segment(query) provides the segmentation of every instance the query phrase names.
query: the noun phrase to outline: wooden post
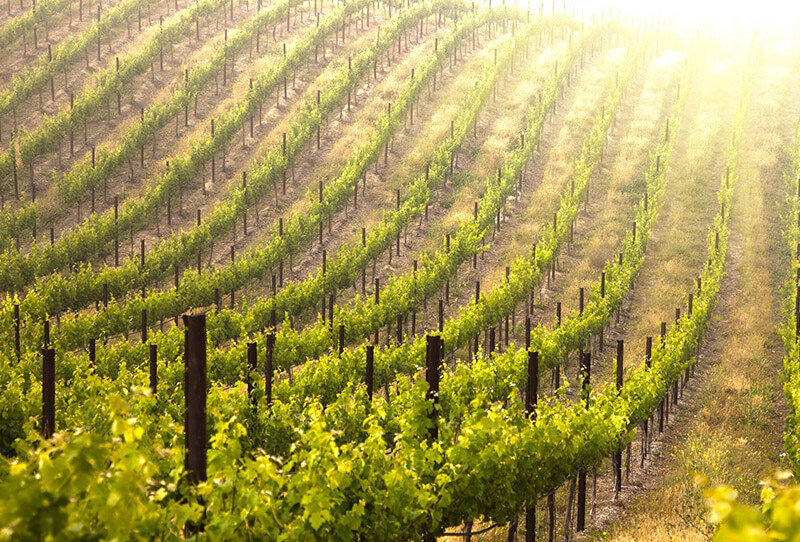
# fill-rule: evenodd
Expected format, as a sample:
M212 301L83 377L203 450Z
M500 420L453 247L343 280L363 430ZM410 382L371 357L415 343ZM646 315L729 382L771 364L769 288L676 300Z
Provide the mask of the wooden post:
M254 341L247 343L247 371L245 380L247 387L247 394L251 401L254 411L256 407L256 398L254 392L254 385L252 377L253 373L257 370L257 345Z
M189 481L194 484L206 480L207 441L206 422L206 405L207 393L206 370L206 321L205 314L199 315L184 315L183 320L186 331L185 340L185 379L184 388L186 420L184 429L186 446L185 465Z
M536 408L538 400L539 378L538 379L539 357L539 352L528 352L528 378L526 390L526 412L534 421L536 418Z
M14 304L13 312L14 322L14 339L15 351L18 362L21 358L20 341L20 309L19 304Z
M604 344L605 326L601 324L599 336L599 350L601 353L604 349ZM605 296L606 276L605 271L601 271L601 298L604 298Z
M665 421L668 421L668 405L663 397L659 404L659 418L658 422L659 426L659 433L663 433ZM660 327L661 347L663 348L665 345L666 331L666 322L661 322Z
M577 525L576 530L581 533L585 528L586 496L586 472L585 468L580 468L578 475L577 518ZM585 352L582 361L583 368L583 378L582 389L588 394L590 382L591 368L591 353ZM589 397L587 396L587 406L588 408Z
M52 437L55 429L55 350L50 348L44 348L42 352L42 425L41 429L43 438L48 439Z
M366 348L366 364L365 381L367 394L370 401L372 401L373 393L374 367L374 345L369 344Z
M525 349L529 349L531 345L531 321L530 317L526 316L525 323Z
M432 408L430 414L432 425L429 430L429 436L430 440L434 441L438 440L438 427L436 413L438 403L440 371L440 341L441 339L439 335L426 335L427 344L426 355L426 380L428 384L427 396L428 400L432 402Z
M622 484L622 452L620 450L614 452L614 498L615 500L617 498L621 490ZM623 371L624 341L618 339L617 344L616 380L616 389L618 394L622 388L623 382Z
M267 405L272 405L272 385L274 369L273 370L274 353L274 349L276 337L274 333L269 333L266 337L266 352L265 375L265 394Z
M157 354L158 346L155 344L149 344L149 362L150 382L150 386L151 392L154 396L157 391Z
M604 270L601 274L601 298L605 298L605 294L606 278L605 271Z
M143 344L147 342L148 338L148 325L147 309L143 308L141 311L141 340Z
M528 377L526 389L525 403L526 407L526 414L530 417L532 422L535 423L536 417L536 408L538 400L538 388L539 384L538 377L539 366L538 352L532 352L528 351ZM535 542L536 504L534 500L528 503L525 514L526 520L526 533L525 542Z
M643 466L645 457L646 457L648 450L650 423L650 418L644 420L643 426L642 447L640 466ZM650 369L652 361L652 336L646 337L645 361L645 365L648 370Z
M560 364L556 364L553 368L553 390L559 389L560 385ZM557 302L556 307L556 328L560 328L562 321L562 306L561 302Z
M329 299L329 316L330 332L332 336L335 329L333 329L335 297L335 294L330 294Z

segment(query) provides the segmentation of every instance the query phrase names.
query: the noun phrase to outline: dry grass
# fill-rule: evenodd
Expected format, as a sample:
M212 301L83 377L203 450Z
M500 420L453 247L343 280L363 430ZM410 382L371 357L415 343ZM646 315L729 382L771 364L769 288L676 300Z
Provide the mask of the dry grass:
M534 158L526 176L535 185L526 205L514 205L512 222L504 227L513 230L501 232L501 239L493 249L497 254L497 264L484 272L481 278L482 286L488 290L503 280L506 266L513 262L516 257L528 250L538 237L542 224L548 222L558 204L560 196L570 177L584 137L605 94L604 90L613 72L621 66L625 58L625 48L614 48L598 56L580 75L580 85L569 105L569 110L555 138L555 142L549 154L542 154ZM558 107L566 107L565 103L561 101Z
M479 279L483 290L488 291L504 279L506 266L535 242L540 225L553 211L572 171L584 137L604 96L604 91L615 70L624 62L625 53L623 48L614 48L600 53L581 69L559 104L559 113L547 121L546 128L553 131L552 144L547 142L542 150L535 155L526 173L526 193L518 200L511 200L505 212L509 218L496 240L487 239L487 251L479 258L480 263L475 271L469 264L459 272L459 282L451 292L457 305L472 298L474 280ZM505 153L498 154L482 148L476 155L474 171L483 175L481 187L485 184L485 177L496 174L496 167L501 163ZM547 75L551 69L556 50L540 58L536 70ZM531 92L530 88L524 87L516 91L504 90L520 108L525 103L520 97ZM467 204L462 213L471 219L474 199L470 199L466 189L456 200ZM507 149L513 142L516 132L504 134Z
M248 138L248 148L241 151L241 138L235 137L229 147L227 170L223 172L218 164L216 187L211 182L210 175L206 179L206 185L210 195L203 199L202 205L208 206L225 197L229 190L253 164L260 157L281 141L282 136L305 102L305 98L313 99L318 89L324 89L327 81L331 80L347 63L347 55L356 53L374 40L379 26L374 24L355 39L349 39L342 47L341 42L332 58L329 50L327 57L328 61L319 72L312 67L298 69L297 90L292 90L291 77L288 86L289 103L288 108L281 89L280 107L276 107L274 97L265 101L263 111L264 127L254 142ZM298 163L304 161L307 155L313 154L315 160L321 160L322 173L315 172L307 178L299 176L291 184L298 184L297 195L293 200L282 197L280 212L285 216L308 205L308 200L304 196L306 188L313 189L319 178L329 179L332 174L326 157L349 156L348 145L356 145L350 138L342 137L336 141L331 149L323 151L322 158L312 142L299 156ZM250 63L245 71L238 74L232 86L238 88L238 92L228 95L226 99L216 102L215 111L221 111L234 102L234 96L242 97L249 84L249 78L258 76L269 64L282 56L280 45L276 48L269 35L268 42L263 46L269 50L262 57ZM363 127L371 122L370 110L362 105L354 109L354 125ZM237 250L263 242L272 232L268 228L250 235L243 246L240 239ZM182 137L181 144L187 146L208 129L207 122L194 127L194 132ZM261 213L269 217L275 210L271 208L272 196L268 194L260 201ZM293 43L306 35L306 29L284 39L289 49ZM339 124L338 115L334 113L329 116L329 128ZM245 159L233 159L232 155L238 152L245 152ZM208 113L207 118L214 118L214 113ZM319 56L320 63L324 62L320 51ZM192 227L188 221L183 227ZM228 93L232 92L223 88Z
M139 106L144 107L167 100L183 80L184 70L205 62L214 50L221 46L223 39L223 29L213 32L203 27L200 45L193 38L181 39L173 48L165 50L165 70L161 73L156 67L154 82L150 69L133 79L132 87L122 94L122 114L116 114L116 107L110 125L105 120L105 112L101 109L89 123L89 141L100 151L114 148L139 119ZM73 227L77 220L77 216L64 216L70 209L63 207L56 184L52 183L45 184L39 181L37 203L39 219L42 223L53 224L57 231ZM115 193L141 196L148 190L165 167L163 160L150 160L145 171L137 171L137 177L142 182L135 184L129 182L127 167L120 167L108 180L110 192ZM157 15L153 25L144 29L114 55L104 54L104 69L113 69L116 56L124 63L126 56L140 52L158 30ZM74 161L65 155L62 167L54 159L54 153L49 153L44 162L36 166L37 178L49 177L52 171L68 173ZM168 146L174 143L173 151L185 151L190 146L183 140L173 141L174 122L169 122L159 133L159 139ZM83 147L79 130L75 130L75 161L87 159L91 154L91 147ZM74 92L75 96L96 87L96 77L90 76ZM192 120L192 133L208 129L207 123ZM244 24L255 12L247 13L239 9L237 23ZM167 25L180 15L170 10L171 15L163 21ZM233 90L230 85L221 89L223 93ZM66 150L67 142L65 137L62 152ZM132 162L138 163L138 158L131 158ZM153 64L158 66L158 55ZM185 130L181 122L181 133ZM27 124L28 129L35 125Z
M706 260L706 234L717 210L716 192L719 186L719 178L724 166L724 152L738 95L737 74L733 64L713 62L702 66L690 94L669 164L663 203L658 220L653 226L648 243L646 258L635 284L626 312L628 317L618 330L619 338L624 338L630 359L643 353L646 336L657 336L661 321L673 322L675 308L683 305L685 296ZM610 364L599 360L596 375L602 381L611 371Z
M706 341L701 351L701 370L684 410L679 411L677 423L665 440L664 455L657 460L649 490L634 501L603 538L619 541L663 540L682 541L706 540L714 530L706 521L702 489L705 484L725 484L736 488L745 502L758 502L759 481L781 466L784 409L780 378L781 348L775 329L780 320L779 290L783 275L774 271L773 265L780 261L780 239L773 234L780 226L778 219L781 181L780 151L790 140L792 133L782 121L781 112L788 102L789 73L767 67L761 70L755 87L740 160L740 179L735 191L731 220L732 231L726 278ZM669 254L677 254L679 247L670 247Z
M491 52L484 50L470 55L469 59L455 67L456 76L432 95L432 100L427 100L427 93L423 93L418 109L415 107L415 126L408 126L411 137L401 128L396 138L395 149L389 153L389 167L385 169L383 158L379 160L379 175L375 175L374 165L368 172L368 191L359 193L359 215L356 221L349 220L346 229L337 231L326 245L345 245L360 239L362 226L369 230L379 222L384 212L393 206L395 191L424 171L424 165L436 147L436 143L449 129L450 118L455 116L455 108L447 110L448 104L453 104L473 84L482 64ZM360 146L373 131L373 122L385 112L387 103L393 100L406 86L411 70L429 56L435 36L440 38L448 32L448 24L439 31L426 36L421 43L392 65L388 74L382 77L378 84L371 83L368 97L361 96L349 122L340 132L326 156L313 166L307 181L299 180L314 192L320 180L327 182L339 175L354 150ZM308 204L307 198L298 198L284 213L289 214L302 211ZM338 114L330 117L332 125L338 122ZM336 249L331 246L327 246L329 252ZM398 154L402 144L403 152ZM420 124L420 118L426 119ZM447 79L452 77L448 72Z
M572 173L575 161L580 151L583 137L576 135L587 133L594 118L594 114L601 103L609 77L608 66L595 66L587 73L585 86L577 96L557 137L556 144L548 157L537 192L533 200L533 204L521 212L519 220L525 227L519 228L514 232L512 245L508 247L507 254L518 254L520 250L529 248L538 236L542 224L549 223L556 208L562 191ZM625 48L617 48L608 53L608 60L612 66L621 66L625 57Z
M634 105L629 119L619 118L619 124L624 126L615 129L610 139L607 163L599 168L591 182L592 201L589 216L581 216L577 225L575 244L570 247L560 265L567 275L559 277L555 285L558 293L562 294L562 307L565 315L578 308L578 289L596 281L601 268L615 253L632 222L635 206L644 190L643 171L647 165L648 151L655 144L661 129L664 115L668 112L674 97L674 83L683 55L668 50L650 64L644 86ZM591 231L587 236L586 229L591 227Z
M452 70L445 68L451 72L443 86L437 76L437 91L428 100L426 91L421 94L419 110L415 109L415 126L408 129L413 133L410 141L400 142L398 137L389 155L388 171L384 166L384 159L380 159L380 177L377 182L368 183L368 196L372 201L381 202L361 210L361 223L350 232L351 242L360 238L361 227L366 227L368 231L379 223L385 210L392 208L396 198L395 191L399 188L403 195L418 176L424 173L426 165L450 131L450 122L457 117L460 110L461 98L468 94L481 74L483 67L492 57L494 49L510 37L505 35L484 43L481 48L470 53L466 59L453 66ZM395 78L390 82L394 88L402 89L413 66L423 60L430 50L419 51L417 58L403 69L395 72ZM378 103L378 108L385 108L389 97L388 91Z
M441 240L445 233L455 231L459 222L467 222L473 217L474 201L480 198L485 189L486 180L495 176L498 165L503 163L508 151L515 144L527 106L540 88L543 80L550 72L553 62L564 49L564 44L560 43L541 52L533 62L524 63L508 84L500 84L498 91L507 108L503 117L491 119L492 131L480 141L480 146L473 151L472 163L468 171L462 171L456 178L447 196L447 201L442 203L449 209L441 221L431 227L424 246L428 250L436 250L441 244Z
M422 173L434 150L449 131L450 121L458 112L459 99L471 89L483 66L492 56L494 48L508 37L501 37L487 43L451 69L445 63L445 76L438 79L439 85L429 100L427 91L422 93L418 108L415 107L415 123L399 130L389 153L389 167L384 166L383 156L379 159L378 174L374 165L367 173L367 192L359 191L359 212L354 214L351 209L334 217L334 235L325 235L324 247L330 254L340 247L360 242L362 226L368 231L380 221L384 212L394 207L396 189L405 192L405 187L418 175ZM328 130L335 130L336 134L329 149L324 149L321 157L307 159L306 174L298 173L297 180L307 189L316 192L319 181L327 182L339 175L352 153L373 131L373 122L385 112L386 104L394 99L406 86L412 69L420 64L431 52L434 38L446 35L450 29L444 24L439 31L425 36L421 43L395 61L377 84L373 81L358 99L358 106L349 114L345 111L345 122L340 121L337 114L331 115ZM298 256L293 272L286 272L286 279L303 278L320 264L319 245L315 243L306 255ZM308 204L308 198L298 197L285 213L301 212ZM254 245L271 233L266 231L248 239Z

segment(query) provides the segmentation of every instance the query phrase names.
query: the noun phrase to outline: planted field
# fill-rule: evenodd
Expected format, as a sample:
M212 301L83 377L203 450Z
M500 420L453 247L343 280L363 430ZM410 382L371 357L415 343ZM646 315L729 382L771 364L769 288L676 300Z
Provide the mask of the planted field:
M791 33L742 31L735 40L715 26L690 27L609 10L453 0L118 0L39 0L38 4L8 2L0 21L0 325L0 539L437 540L455 536L478 540L686 540L781 535L800 519L791 471L800 473L799 227L798 58Z

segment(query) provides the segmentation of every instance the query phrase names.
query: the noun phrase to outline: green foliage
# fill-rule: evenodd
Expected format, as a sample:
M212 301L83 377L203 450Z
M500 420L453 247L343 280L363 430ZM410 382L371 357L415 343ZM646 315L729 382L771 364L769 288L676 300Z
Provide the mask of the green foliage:
M598 34L590 33L582 43L569 49L560 63L565 68L546 82L541 101L531 107L526 117L525 145L518 144L510 153L498 182L490 179L477 217L462 225L451 239L449 253L444 246L430 259L423 259L419 270L391 280L381 294L380 304L376 305L373 300L357 298L351 307L340 308L334 315L334 329L343 322L348 339L355 340L367 336L379 327L395 320L397 316L420 308L425 297L440 290L459 266L481 250L483 236L491 230L496 214L515 189L517 180L536 144L542 125L558 94L572 61L579 56L582 47L593 42ZM443 334L445 349L449 352L465 345L471 337L509 312L538 280L545 265L542 260L526 261L521 259L513 266L509 282L485 295L478 304L471 302L464 307L458 317L445 323ZM340 392L343 385L356 379L363 371L364 350L362 346L341 356L331 355L322 357L298 375L291 392L300 396L318 396L327 401ZM376 385L387 385L399 375L412 373L424 364L425 337L414 337L410 343L394 345L375 353ZM556 245L566 238L569 228L562 228L560 236L552 241ZM580 198L579 181L576 185L575 202ZM620 76L618 95L626 79ZM592 170L586 169L584 186ZM599 142L593 152L599 157ZM607 128L611 124L603 120L602 127ZM602 140L591 135L588 140ZM547 252L537 250L539 257ZM630 68L635 64L632 58Z
M175 234L150 250L144 267L135 259L126 259L120 267L95 270L88 264L69 274L56 273L35 281L37 295L25 299L22 313L35 319L67 309L85 306L90 301L100 299L103 285L107 284L111 295L120 296L131 290L136 290L168 275L176 265L183 266L222 235L227 233L245 211L248 203L266 194L326 118L372 66L374 59L406 29L414 26L420 18L448 5L447 0L438 0L414 5L401 11L383 28L379 39L352 59L352 70L342 69L321 95L320 104L309 96L287 130L287 153L283 153L281 143L267 150L249 174L246 191L237 183L232 186L227 197L218 203L198 227ZM44 273L71 265L91 254L102 253L118 233L142 226L159 205L178 193L179 188L199 174L206 163L235 137L243 124L273 92L279 83L329 34L337 30L345 18L367 4L369 0L359 0L341 6L328 16L278 62L256 79L244 98L216 119L214 138L208 133L195 142L188 152L171 160L171 166L144 198L123 202L116 222L113 210L92 217L65 235L53 246L35 247L27 257L6 250L0 263L0 282L8 289L19 289ZM311 222L325 216L324 209L317 209L311 214L295 221L276 249L292 248ZM266 255L273 258L276 248L271 244ZM230 288L225 282L216 284L224 291ZM198 281L210 280L199 276Z
M791 263L784 288L783 301L784 324L777 330L783 341L785 350L784 367L785 378L784 391L789 409L786 432L784 436L784 446L796 478L800 473L800 348L796 336L798 318L796 310L797 294L797 271L800 267L797 250L800 239L800 225L797 219L800 208L800 184L800 130L799 124L791 155L793 159L793 174L785 177L786 201L782 218L784 223L783 236Z
M145 143L149 143L158 132L195 99L198 94L218 75L227 59L238 54L250 46L255 35L269 25L281 20L288 9L300 4L302 0L283 0L262 11L232 32L223 46L216 49L208 60L189 69L188 77L181 80L168 99L149 105L143 114L110 149L101 147L96 150L94 165L89 152L83 159L75 161L68 173L61 177L54 176L54 184L58 186L60 198L67 204L75 204L82 200L91 189L96 187L130 161ZM6 238L9 242L2 248L9 248L11 240L25 230L33 228L37 222L42 223L42 218L35 202L21 202L19 208L8 208L0 213L0 238ZM202 14L197 7L193 7L183 20L168 24L168 29L180 24L184 34L194 28L194 16L191 12ZM150 41L157 42L162 38L154 36ZM123 57L122 62L129 63L128 59Z
M95 77L93 87L76 97L73 109L64 109L54 116L46 117L40 127L32 131L18 134L14 143L0 157L0 189L7 191L13 187L10 179L15 165L30 164L34 158L45 152L52 151L71 128L77 128L85 118L100 111L110 98L130 84L134 77L144 72L163 46L169 46L182 36L194 30L194 16L209 17L216 8L223 4L224 0L204 0L182 12L179 17L163 28L139 51L126 57L118 73L115 66L100 70ZM40 55L37 65L14 77L9 88L0 95L0 115L6 114L42 88L55 76L67 68L117 25L122 23L144 6L156 5L157 0L124 0L111 8L87 29L53 48L53 59L49 62L47 54Z
M391 116L384 115L378 122L378 128L364 145L356 151L340 177L328 185L322 203L312 199L306 212L294 214L286 221L282 238L276 230L269 243L238 258L236 262L200 274L187 269L178 289L151 292L144 300L136 293L96 314L64 318L59 335L62 347L72 349L86 344L89 338L125 332L139 326L141 309L147 308L150 322L177 315L191 307L212 304L216 287L225 293L267 274L289 255L304 247L314 236L318 225L330 213L343 207L363 174L402 122L403 117L452 50L477 26L496 16L485 10L474 17L464 17L455 32L440 42L438 53L433 54L416 70L418 74L408 82L406 89L394 103ZM302 284L286 286L277 297L258 304L243 318L232 312L224 314L217 329L230 331L218 338L218 342L233 338L243 331L248 332L263 328L273 308L280 315L293 314L325 293L352 282L357 272L390 244L403 226L423 211L432 186L437 186L446 174L450 153L465 134L465 125L459 124L458 137L446 140L432 165L430 179L417 179L400 210L387 215L381 225L371 233L366 246L342 249L324 277L319 273ZM80 306L99 295L106 279L111 293L145 283L162 268L171 269L163 260L178 250L184 259L192 252L191 239L208 242L206 223L183 236L178 242L159 245L149 254L145 270L132 261L121 269L107 269L93 277L90 267L77 275L52 277L22 302L21 312L26 319L35 320L57 311L65 303L51 299L55 296L63 298L76 297L81 301L67 301L68 305ZM286 165L279 145L268 155L281 163L272 167L263 166L257 169L273 183ZM399 27L404 28L430 10L424 9L401 18ZM235 192L244 197L261 181L259 175L250 174L247 194L236 187ZM392 27L383 31L386 46L391 45ZM130 281L118 287L120 275L128 277ZM323 100L323 105L333 107L334 100ZM229 222L237 217L228 215L221 219ZM6 313L10 314L11 302L7 300ZM237 214L243 211L245 205L237 205ZM357 65L369 67L369 62L363 62ZM226 228L212 226L222 233ZM297 126L308 119L299 118ZM337 95L347 92L336 90ZM347 70L342 75L349 78ZM65 288L73 290L72 296Z
M48 23L52 16L60 13L69 6L72 0L43 0L32 6L31 10L22 15L8 19L4 25L0 29L0 49L5 49L11 45L16 39L30 31L38 25Z
M514 357L479 358L442 375L438 407L429 402L424 374L413 365L421 358L415 350L406 350L412 360L380 358L388 400L378 397L369 406L358 376L346 377L327 388L323 381L296 396L284 395L282 383L272 406L264 404L262 384L256 384L257 412L253 412L243 384L212 380L208 395L209 481L188 487L183 476L181 363L179 343L159 353L159 391L155 397L140 391L148 376L135 361L113 365L114 379L101 376L102 358L95 374L81 357L58 354L58 389L69 387L69 393L57 393L57 428L62 432L46 444L35 436L33 423L25 423L12 445L17 456L0 469L0 537L11 539L62 536L112 538L186 538L188 525L202 521L209 537L224 539L314 540L319 539L416 540L424 530L436 536L467 518L506 523L527 503L554 490L577 470L621 448L632 436L632 431L654 411L668 389L694 361L695 349L710 319L725 268L728 239L728 219L719 214L708 236L708 263L703 271L703 288L694 298L694 310L677 321L653 355L650 366L634 364L622 391L610 386L585 393L586 401L571 403L558 395L541 399L533 421L518 398L525 366ZM498 300L469 306L444 335L454 343L500 316L515 295L509 284L496 289ZM632 59L607 97L605 118L595 121L575 175L588 175L596 163L612 116L632 69ZM742 95L726 157L731 182L721 179L719 202L730 208L752 71L750 61L743 77ZM38 404L37 354L26 351L18 365L9 363L8 380L24 375L13 393L0 390L0 406L16 394L18 404ZM796 497L769 499L771 527L792 528ZM238 375L244 360L212 356L208 368L213 375ZM536 252L551 259L564 233L558 227ZM466 111L479 101L482 84L498 77L500 67L485 74L474 93L467 97ZM567 224L574 201L568 195L562 199L559 223ZM346 372L357 363L355 356L344 356L330 380ZM388 383L406 363L411 376ZM439 426L438 440L428 437L432 422Z
M737 491L728 487L719 487L707 490L705 496L710 505L712 518L719 526L714 536L714 541L725 542L765 542L779 540L790 542L800 541L800 486L793 483L790 473L778 475L778 480L769 479L762 482L761 507L748 506L737 501Z

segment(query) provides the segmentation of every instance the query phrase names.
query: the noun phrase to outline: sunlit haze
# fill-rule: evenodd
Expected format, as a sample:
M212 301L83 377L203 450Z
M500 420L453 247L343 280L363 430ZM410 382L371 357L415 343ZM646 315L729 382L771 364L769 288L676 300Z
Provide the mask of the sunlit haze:
M760 27L764 29L773 28L797 28L800 23L800 2L794 2L778 0L765 0L758 2L739 0L721 1L676 0L662 1L617 0L613 2L593 0L577 0L565 3L560 0L554 3L550 0L543 2L534 1L528 2L532 10L543 8L546 13L555 8L556 12L561 12L565 5L567 12L571 14L574 7L576 17L582 14L587 17L594 14L614 12L624 17L633 17L647 20L655 17L664 18L669 23L683 29L690 29L699 25L710 24L720 29L726 28L731 30Z

